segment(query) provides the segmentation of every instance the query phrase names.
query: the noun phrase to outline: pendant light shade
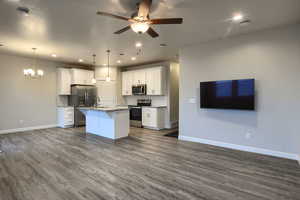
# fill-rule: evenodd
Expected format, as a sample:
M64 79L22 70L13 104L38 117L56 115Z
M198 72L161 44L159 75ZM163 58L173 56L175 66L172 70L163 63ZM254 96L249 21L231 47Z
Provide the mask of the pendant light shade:
M110 72L110 50L107 50L107 72L106 81L109 82L111 81Z

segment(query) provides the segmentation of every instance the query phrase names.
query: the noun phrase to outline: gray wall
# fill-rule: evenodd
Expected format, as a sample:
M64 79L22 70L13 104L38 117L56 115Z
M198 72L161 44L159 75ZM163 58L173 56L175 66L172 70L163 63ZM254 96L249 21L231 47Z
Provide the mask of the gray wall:
M247 146L294 154L300 154L300 54L300 25L294 25L292 26L264 31L218 41L187 47L180 50L180 135L189 137L198 138L227 143ZM244 78L256 78L257 111L199 109L199 82L204 81L239 79ZM197 100L193 104L193 98Z
M43 126L49 126L57 124L56 119L56 67L64 67L65 65L60 63L42 60L38 60L37 63L40 68L44 70L45 76L40 80L27 80L23 75L23 69L33 65L34 60L31 58L2 54L0 54L0 114L1 112L0 121L0 132L4 130Z
M175 123L175 125L178 124L179 114L179 63L171 62L170 65L170 81L169 88L170 92L169 96L170 114L170 119L171 123Z

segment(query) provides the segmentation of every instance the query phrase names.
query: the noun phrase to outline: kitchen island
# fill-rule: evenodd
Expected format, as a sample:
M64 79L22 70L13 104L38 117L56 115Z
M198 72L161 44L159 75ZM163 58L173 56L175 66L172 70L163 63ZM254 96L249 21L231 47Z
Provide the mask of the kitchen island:
M82 107L78 109L85 115L86 119L86 132L89 133L108 138L113 139L117 139L125 137L127 137L129 133L129 111L128 107L123 107L117 106L119 107Z

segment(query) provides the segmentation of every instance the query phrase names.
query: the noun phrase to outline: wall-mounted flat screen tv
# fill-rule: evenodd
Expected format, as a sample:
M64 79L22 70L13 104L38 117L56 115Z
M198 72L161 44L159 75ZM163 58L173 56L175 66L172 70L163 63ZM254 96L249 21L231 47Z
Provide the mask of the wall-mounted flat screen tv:
M200 108L228 109L255 110L255 79L241 79L239 80L228 80L220 81L200 82Z

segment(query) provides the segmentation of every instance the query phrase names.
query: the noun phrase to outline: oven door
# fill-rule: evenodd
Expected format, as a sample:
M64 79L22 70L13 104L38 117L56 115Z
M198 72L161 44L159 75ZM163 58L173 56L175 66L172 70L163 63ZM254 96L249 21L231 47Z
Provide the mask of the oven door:
M136 127L142 127L142 108L140 107L130 107L130 125Z

